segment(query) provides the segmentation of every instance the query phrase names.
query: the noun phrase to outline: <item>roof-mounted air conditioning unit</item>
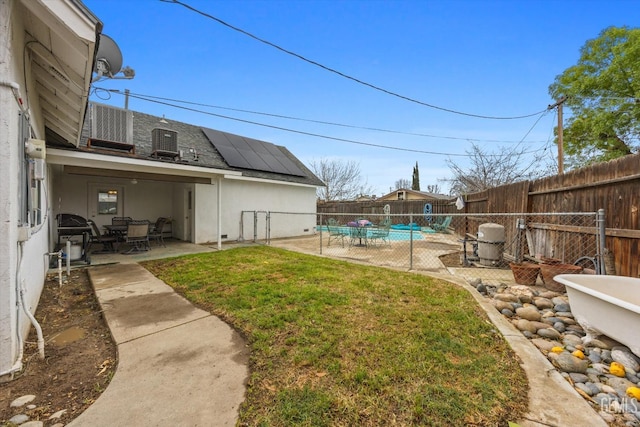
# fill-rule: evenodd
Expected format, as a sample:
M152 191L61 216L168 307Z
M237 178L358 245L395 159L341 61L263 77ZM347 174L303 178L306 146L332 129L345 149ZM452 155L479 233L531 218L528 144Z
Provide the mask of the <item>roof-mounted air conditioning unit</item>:
M177 157L179 154L177 137L178 135L176 131L160 128L152 129L152 155L155 157Z
M98 104L92 104L90 112L91 116L91 136L89 140L88 146L95 148L102 148L127 151L131 153L135 153L135 147L133 144L133 117L131 111L119 108Z

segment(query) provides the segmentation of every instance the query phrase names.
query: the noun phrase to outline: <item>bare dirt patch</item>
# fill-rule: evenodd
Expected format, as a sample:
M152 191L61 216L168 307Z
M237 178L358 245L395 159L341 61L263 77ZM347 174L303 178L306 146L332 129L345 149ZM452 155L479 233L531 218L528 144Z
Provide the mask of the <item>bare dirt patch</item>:
M72 270L68 280L60 288L56 275L48 277L35 316L42 328L45 342L45 360L39 360L35 330L33 326L28 337L23 360L24 367L14 380L0 384L0 420L5 426L14 415L25 414L32 420L41 420L46 427L58 423L66 424L78 416L92 404L106 388L115 372L117 353L85 269ZM29 407L10 408L11 401L25 395L36 395ZM66 410L59 418L49 420L50 415Z

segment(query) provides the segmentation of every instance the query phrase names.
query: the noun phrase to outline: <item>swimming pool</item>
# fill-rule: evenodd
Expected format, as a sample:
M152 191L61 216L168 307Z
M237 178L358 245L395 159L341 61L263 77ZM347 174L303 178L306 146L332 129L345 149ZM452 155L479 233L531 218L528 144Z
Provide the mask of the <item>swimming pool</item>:
M408 241L411 239L411 235L413 235L413 240L423 240L424 238L420 231L412 230L414 231L404 230L395 230L391 229L389 233L389 241ZM348 235L349 233L350 227L344 226L339 227L339 229ZM322 233L328 233L327 226L322 226ZM320 229L318 226L317 228L318 232Z

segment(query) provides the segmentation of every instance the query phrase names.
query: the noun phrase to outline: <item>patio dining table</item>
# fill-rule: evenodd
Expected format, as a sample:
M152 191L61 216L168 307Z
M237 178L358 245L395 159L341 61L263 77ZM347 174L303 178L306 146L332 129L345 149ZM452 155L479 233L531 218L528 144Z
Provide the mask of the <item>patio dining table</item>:
M128 225L124 224L119 224L115 225L111 224L108 224L103 226L108 232L110 235L115 236L120 240L124 240L127 234Z
M350 222L346 225L349 227L349 233L352 241L358 238L358 243L353 245L360 247L367 247L367 236L368 230L373 229L374 225L367 221L366 223L358 221L359 222ZM362 242L364 238L364 243Z

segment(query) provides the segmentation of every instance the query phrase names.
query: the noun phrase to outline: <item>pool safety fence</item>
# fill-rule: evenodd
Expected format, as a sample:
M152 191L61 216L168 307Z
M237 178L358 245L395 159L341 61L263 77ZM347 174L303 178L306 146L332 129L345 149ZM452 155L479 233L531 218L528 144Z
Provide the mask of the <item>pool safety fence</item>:
M247 211L242 214L240 240L267 244L320 255L401 269L429 271L460 276L469 281L479 279L486 284L512 283L520 280L516 275L519 266L531 267L527 273L527 284L545 285L543 276L537 268L549 264L579 266L581 272L588 274L606 274L604 242L604 210L596 212L566 213L430 214L331 214Z

